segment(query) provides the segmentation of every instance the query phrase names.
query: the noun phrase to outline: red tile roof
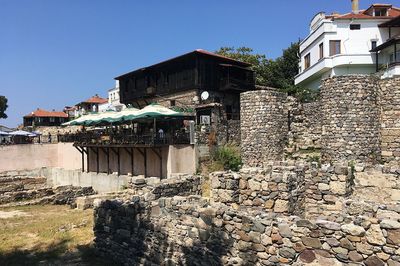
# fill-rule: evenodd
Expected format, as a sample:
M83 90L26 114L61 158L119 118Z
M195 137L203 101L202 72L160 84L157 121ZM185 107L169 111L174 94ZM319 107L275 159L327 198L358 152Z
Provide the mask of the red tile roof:
M48 111L41 109L38 108L38 109L23 117L57 117L68 118L68 116L66 113L62 112L52 111Z
M80 103L87 103L102 104L108 102L108 99L103 98L98 96L99 95L96 95Z
M333 14L326 17L330 17L334 19L388 19L400 16L400 8L394 7L392 5L388 4L372 4L368 9L364 10L359 10L358 14L351 13L343 14ZM381 16L377 17L372 15L372 8L387 8L389 9L388 14L388 16Z

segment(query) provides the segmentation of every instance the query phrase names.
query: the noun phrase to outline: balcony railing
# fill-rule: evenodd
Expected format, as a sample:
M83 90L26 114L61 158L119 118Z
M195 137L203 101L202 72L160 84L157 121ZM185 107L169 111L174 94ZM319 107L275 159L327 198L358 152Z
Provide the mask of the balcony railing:
M135 134L124 132L112 132L108 133L90 132L80 132L82 133L70 134L66 134L59 137L59 142L72 142L76 145L81 146L122 146L127 145L132 146L158 146L178 144L190 144L190 134L187 132L163 133L151 134L153 133L145 134Z

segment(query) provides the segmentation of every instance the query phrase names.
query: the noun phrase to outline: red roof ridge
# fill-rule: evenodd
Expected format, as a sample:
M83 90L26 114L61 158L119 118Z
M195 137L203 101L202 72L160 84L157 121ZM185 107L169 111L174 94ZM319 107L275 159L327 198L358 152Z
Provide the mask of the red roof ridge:
M68 115L65 113L61 111L49 111L42 109L38 108L37 110L33 111L29 114L24 116L25 117L61 117L68 118Z
M95 95L86 100L81 102L82 103L96 103L100 104L108 102L108 99L100 97L99 95Z

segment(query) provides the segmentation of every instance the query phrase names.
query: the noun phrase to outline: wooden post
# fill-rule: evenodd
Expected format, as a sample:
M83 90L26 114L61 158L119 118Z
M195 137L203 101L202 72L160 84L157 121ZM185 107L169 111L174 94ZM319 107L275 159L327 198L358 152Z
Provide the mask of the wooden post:
M109 155L110 151L108 147L107 148L107 154L106 152L107 158L107 174L110 174L110 161L109 158L110 160Z
M81 154L82 171L83 173L84 171L84 152L83 148L81 148L78 146L74 146Z
M85 170L84 161L84 153L82 150L81 152L82 158L81 156L82 164L82 172L86 171Z
M97 160L96 165L97 174L99 174L99 149L97 146L96 157L96 162Z
M118 147L117 149L117 153L118 167L118 177L120 174L120 151Z
M146 179L147 175L147 148L144 148L144 176Z
M132 153L131 158L131 173L133 177L134 175L134 150L135 149L131 148L131 155Z
M162 178L162 165L163 167L162 160L162 148L160 148L159 151L160 167L160 181Z
M90 164L89 166L90 161L89 163L90 156L89 155L90 151L88 146L86 150L87 158L87 172L89 172Z
M154 118L153 121L153 131L152 144L154 144L157 136L156 127L156 118Z

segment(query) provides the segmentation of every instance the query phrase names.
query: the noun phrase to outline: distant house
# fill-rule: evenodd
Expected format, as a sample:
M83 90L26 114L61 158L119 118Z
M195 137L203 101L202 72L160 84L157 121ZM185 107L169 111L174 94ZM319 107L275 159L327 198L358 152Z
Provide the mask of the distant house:
M116 86L115 87L108 90L108 102L103 104L99 105L99 112L103 112L109 110L119 111L123 110L126 106L120 102L119 81L118 83L118 79L116 82Z
M63 110L63 112L65 112L68 116L69 120L71 120L75 118L75 113L77 109L77 107L75 106L65 106Z
M92 112L98 112L99 110L99 105L104 104L108 102L108 99L103 98L96 94L96 95L88 99L77 104L76 103L75 117L76 117Z
M240 93L246 91L255 89L255 76L250 64L209 52L204 50L198 49L171 59L146 67L141 68L115 78L119 83L120 102L124 104L139 108L143 107L153 102L157 102L167 107L172 107L180 109L184 111L190 110L197 115L197 122L200 124L215 124L219 121L235 120L239 120L240 106Z
M23 123L24 127L48 126L59 126L63 123L68 121L68 116L67 114L63 112L54 111L47 111L42 109L38 109L23 117Z
M335 14L327 15L322 12L314 16L310 23L310 33L300 44L300 54L299 73L295 78L295 84L304 87L317 89L319 86L322 78L350 74L368 74L383 70L383 77L396 75L400 75L400 51L396 48L396 44L400 39L400 9L389 4L374 4L365 10L359 10L358 5L358 0L352 0L352 12L345 14Z

